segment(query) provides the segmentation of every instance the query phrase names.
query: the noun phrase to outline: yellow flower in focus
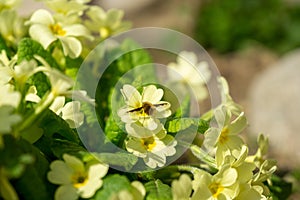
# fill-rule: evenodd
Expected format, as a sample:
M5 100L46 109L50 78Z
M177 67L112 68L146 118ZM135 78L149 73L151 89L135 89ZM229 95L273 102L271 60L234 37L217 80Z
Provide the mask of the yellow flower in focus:
M246 127L247 123L246 117L245 117L243 112L237 117L232 121L231 120L232 116L230 111L225 106L221 106L216 109L214 114L216 123L217 123L217 127L212 127L207 130L204 135L205 136L203 144L206 148L210 150L215 149L216 151L216 162L217 166L221 166L224 161L224 159L227 155L231 155L231 150L237 150L241 149L241 148L244 143L242 139L237 135Z
M122 121L129 125L126 126L126 129L129 134L133 133L133 136L137 136L135 129L139 128L144 127L152 131L159 132L163 128L158 118L165 118L171 115L170 107L170 103L165 101L161 101L164 93L162 89L157 89L155 85L150 85L143 88L142 94L140 94L138 90L132 86L125 84L121 90L123 96L125 101L126 105L118 110L118 114ZM137 122L138 124L133 125Z
M194 192L192 198L192 200L224 200L234 199L238 193L239 190L238 185L236 182L238 177L237 171L233 168L232 169L229 165L225 165L214 175L213 176L208 173L205 172L197 174L194 177L193 186Z
M125 143L125 144L127 151L137 156L138 157L143 158L145 164L151 168L162 167L166 164L166 157L174 155L176 152L175 146L177 145L177 142L172 136L163 134L157 134L156 136L146 137L148 138L143 138L129 137Z

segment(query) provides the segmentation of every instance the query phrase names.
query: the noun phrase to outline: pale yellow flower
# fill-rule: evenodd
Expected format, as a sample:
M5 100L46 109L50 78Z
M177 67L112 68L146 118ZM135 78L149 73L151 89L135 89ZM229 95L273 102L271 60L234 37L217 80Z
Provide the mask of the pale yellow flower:
M48 174L48 179L51 183L62 185L55 191L55 200L74 200L80 197L85 198L89 198L93 196L98 189L102 186L103 182L101 178L105 176L108 170L108 166L103 164L94 164L89 166L85 166L83 162L76 157L65 154L63 156L64 161L58 160L51 163L50 167L51 171Z
M150 85L143 88L142 94L139 93L137 89L130 85L125 84L121 90L123 96L125 101L126 105L118 110L118 114L122 121L127 124L138 123L137 126L142 126L152 131L156 130L156 134L159 131L158 128L162 128L161 124L158 118L165 118L171 115L170 107L170 103L165 101L161 101L164 93L162 89L157 89L155 85ZM130 134L132 131L128 125L126 131ZM135 128L135 125L132 125L131 128Z
M238 177L238 174L236 170L228 165L225 165L214 175L213 176L208 173L203 172L203 173L196 174L194 177L193 186L195 192L193 193L192 200L227 200L234 199L237 195L239 190L236 181Z
M0 12L0 22L1 20L0 27L0 33L4 40L5 38L6 42L8 42L9 45L17 45L21 38L23 38L27 32L27 29L24 24L24 19L17 15L19 14L14 10L4 10Z
M131 23L127 22L123 22L122 20L124 13L123 11L115 9L111 9L106 12L100 7L96 6L91 6L87 12L87 16L91 19L85 21L86 26L92 31L99 34L102 39L104 39L108 37L117 33L119 33L128 29L131 27Z
M235 119L231 122L231 112L225 106L221 106L216 109L214 114L216 123L217 123L217 127L211 127L205 132L205 136L203 144L207 149L211 150L212 148L216 150L216 162L217 166L221 166L224 161L224 158L228 155L230 155L232 150L242 149L241 148L244 143L242 139L237 135L246 127L247 123L246 117L245 117L243 112Z
M65 25L60 22L55 20L51 14L51 13L46 10L41 9L36 11L35 11L28 22L30 24L29 33L31 37L40 43L46 50L54 41L59 40L62 45L64 55L69 56L73 58L80 56L82 49L82 45L78 38L81 37L92 38L87 28L81 24L77 24Z
M52 104L49 108L51 110L61 117L62 118L69 124L70 128L77 128L83 124L84 120L84 115L81 111L80 113L80 102L76 101L72 101L65 104L65 97L63 96L59 96L58 98L57 96Z
M159 138L158 136L152 136L147 138L143 138L129 137L125 142L125 144L127 151L139 157L143 158L145 164L151 168L162 167L166 164L166 157L174 155L176 152L175 146L177 145L177 142L172 136L168 135L162 136L163 136Z
M192 181L190 177L186 174L182 174L179 179L180 180L174 180L172 183L172 192L173 200L189 200L192 192Z
M180 92L187 91L190 87L194 95L196 96L197 100L201 100L205 99L208 95L207 89L205 87L211 76L211 72L210 72L208 63L204 61L199 62L196 54L192 52L183 51L178 54L177 61L176 63L168 63L168 73L171 84L177 86Z

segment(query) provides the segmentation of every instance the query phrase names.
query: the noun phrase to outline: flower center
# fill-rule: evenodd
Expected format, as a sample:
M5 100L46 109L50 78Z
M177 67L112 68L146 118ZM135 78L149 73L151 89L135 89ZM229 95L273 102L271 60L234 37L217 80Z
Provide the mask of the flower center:
M64 36L66 33L65 29L64 31L63 28L58 24L54 24L50 25L50 28L52 32L56 35L60 36Z
M229 139L228 138L229 131L227 127L224 127L221 132L220 136L219 137L219 142L222 144L227 143L225 142Z
M87 183L88 180L86 175L82 173L79 172L75 174L72 177L72 181L73 185L75 188L79 188L83 186Z
M214 182L209 185L209 189L211 192L214 198L217 198L220 193L224 190L224 188L220 183Z
M105 27L101 27L99 30L100 34L102 38L106 38L110 35L111 31L110 32L109 28Z
M156 145L155 139L152 137L148 137L150 138L141 139L142 146L148 151L152 151L153 149Z

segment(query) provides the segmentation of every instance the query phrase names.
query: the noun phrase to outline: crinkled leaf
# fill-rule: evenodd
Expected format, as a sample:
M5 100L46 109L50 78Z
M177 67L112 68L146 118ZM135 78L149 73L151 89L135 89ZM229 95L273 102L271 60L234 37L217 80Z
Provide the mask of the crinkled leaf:
M147 193L146 200L171 200L172 198L171 188L168 185L164 184L159 180L159 179L155 181L151 181L145 184L145 188Z
M29 82L30 85L34 85L36 87L37 91L37 95L41 97L48 91L50 90L51 86L51 85L47 77L44 73L40 72L37 73L30 77Z
M105 177L103 180L103 185L101 189L97 192L94 198L96 200L104 200L109 199L113 196L112 195L116 194L122 190L129 190L131 189L131 185L129 179L128 181L127 177L119 175L120 174L115 174Z
M187 118L180 118L178 119L174 119L167 122L167 124L166 128L168 132L173 133L177 133L177 132L185 130L193 126L197 127L197 131L202 134L207 130L209 126L207 121L201 119Z
M34 59L34 55L38 55L43 58L44 58L47 63L52 67L57 68L59 68L58 64L48 51L45 50L41 45L41 44L29 38L24 38L19 42L17 54L18 54L18 63L20 63L24 60L29 60Z

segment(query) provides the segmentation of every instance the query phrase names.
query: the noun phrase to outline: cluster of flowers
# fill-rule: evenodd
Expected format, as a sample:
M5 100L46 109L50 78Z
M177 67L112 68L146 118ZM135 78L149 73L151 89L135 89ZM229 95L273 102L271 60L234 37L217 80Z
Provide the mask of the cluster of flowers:
M188 175L184 174L177 181L173 181L172 186L173 198L176 199L233 199L237 200L268 199L272 199L269 189L263 184L267 181L270 181L271 176L276 170L276 160L266 159L265 156L268 150L268 139L261 135L259 136L258 141L259 147L255 155L248 155L248 148L241 138L238 134L247 126L247 120L239 105L233 102L229 94L228 84L222 76L219 80L222 98L222 104L214 109L213 118L215 125L210 127L204 134L203 146L208 154L204 154L204 150L195 145L191 145L191 149L196 156L202 160L206 160L206 162L215 172L211 174L206 171L208 170L196 169L193 172L193 181Z
M127 150L137 156L142 158L147 165L152 168L161 167L165 165L166 161L166 156L173 156L176 152L174 147L177 143L175 139L170 135L168 135L163 125L159 120L159 118L165 118L171 116L170 103L165 101L161 101L164 93L162 89L157 89L155 85L150 85L143 88L142 94L139 93L137 89L130 85L124 85L121 90L127 106L120 108L118 113L122 121L126 123L125 127L128 137L125 143Z

